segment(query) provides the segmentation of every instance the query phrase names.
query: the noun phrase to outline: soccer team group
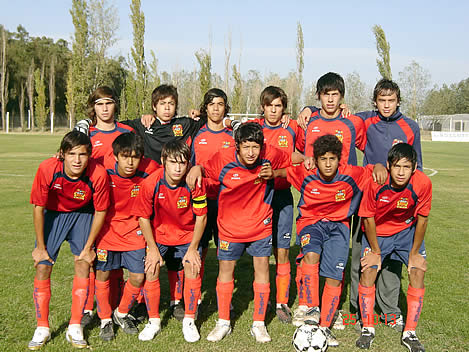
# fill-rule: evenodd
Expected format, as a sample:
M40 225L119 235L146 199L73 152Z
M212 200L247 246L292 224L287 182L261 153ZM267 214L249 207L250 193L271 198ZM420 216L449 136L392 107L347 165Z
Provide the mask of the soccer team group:
M344 286L344 271L347 265L351 236L352 246L350 303L362 331L355 345L362 349L369 349L375 336L375 295L383 321L402 332L401 342L412 352L425 350L415 333L422 307L426 266L424 239L432 196L432 183L422 171L419 125L399 112L400 90L396 83L382 78L375 86L373 100L376 110L353 115L340 103L345 95L344 81L340 75L330 72L319 78L316 89L321 108L306 107L294 121L286 117L287 97L281 87L265 87L260 97L261 118L247 122L234 121L226 117L230 110L226 94L216 87L206 92L199 110L190 111L194 117L177 117L178 93L173 85L161 85L152 92L153 115L117 123L118 103L114 90L102 86L90 95L88 102L89 121L82 121L62 139L58 155L42 162L36 174L31 193L36 244L32 254L36 271L33 294L38 324L28 349L39 350L51 337L49 325L50 275L62 243L67 239L74 257L75 276L73 281L71 317L66 333L67 340L76 348L88 347L82 330L93 318L94 297L101 324L100 337L107 342L115 337L115 325L143 341L152 340L160 331L160 269L167 266L172 315L182 321L182 334L188 343L201 339L196 322L200 303L205 260L211 239L217 247L218 275L216 286L206 290L216 290L219 318L206 340L219 341L231 333L230 314L236 261L246 252L252 257L254 274L254 309L251 333L257 342L272 341L264 322L270 301L269 258L273 252L276 262L276 302L272 305L280 322L301 326L306 320L318 324L331 347L340 344L329 329L340 326L339 303ZM296 260L297 309L292 313L288 304L292 267L289 258L294 207L291 185L300 192L296 225L296 244L301 248ZM405 324L398 304L402 263L408 267L407 314ZM357 165L356 148L364 152L363 167ZM319 276L326 278L320 299ZM128 279L124 283L122 268L128 269ZM149 318L140 332L136 324Z

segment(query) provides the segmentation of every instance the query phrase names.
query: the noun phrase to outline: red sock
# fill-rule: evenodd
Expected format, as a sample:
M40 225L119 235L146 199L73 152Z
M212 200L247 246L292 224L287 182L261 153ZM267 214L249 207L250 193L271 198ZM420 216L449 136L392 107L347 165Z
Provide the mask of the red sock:
M184 293L185 313L185 317L194 318L197 308L198 301L201 295L201 279L199 275L196 279L185 278L184 287Z
M321 309L320 326L325 327L330 327L331 323L340 300L340 295L342 290L341 285L337 287L331 286L326 283L324 287L322 298Z
M92 270L90 270L89 277L89 286L87 302L85 306L85 310L89 310L92 311L94 307L95 286L95 272Z
M359 301L360 312L363 325L363 327L374 327L374 321L373 323L374 316L373 311L374 313L375 295L375 285L368 287L363 286L359 283L358 289Z
M276 281L276 286L277 290L276 297L276 303L284 304L288 304L289 296L289 290L291 277L290 272L290 263L289 262L282 264L277 264Z
M73 282L72 297L71 318L69 324L80 324L83 314L84 309L88 296L89 278L80 278L75 275Z
M307 264L303 262L301 267L302 277L302 285L304 286L303 290L304 294L304 300L306 301L306 305L309 307L319 306L319 263L313 264Z
M48 319L49 313L49 304L51 296L51 291L50 278L45 280L39 280L35 278L34 281L34 286L33 297L35 305L37 324L37 326L45 327L49 327L49 323Z
M143 292L145 299L145 301L149 318L160 318L159 312L160 294L160 282L158 278L154 281L150 281L146 280L143 287Z
M296 281L297 292L299 303L299 305L306 305L306 302L304 292L304 287L302 284L302 277L301 266L297 263L296 269L295 283Z
M218 311L219 319L230 320L230 306L234 288L234 280L227 282L220 282L218 279L216 289L217 295Z
M119 313L128 313L132 307L133 304L137 298L140 292L140 287L136 287L131 284L130 280L127 280L127 282L124 288L123 294L118 308Z
M254 297L254 304L253 321L264 321L265 319L267 304L269 300L270 288L270 283L258 283L254 281L253 283Z
M96 280L95 283L96 290L95 291L96 295L97 307L97 313L100 319L107 319L111 318L112 313L112 309L110 303L109 297L110 293L110 284L109 280L103 281Z
M173 301L179 301L182 299L183 295L183 286L184 274L184 270L176 271L168 270L168 276L170 292L170 300Z
M137 301L139 303L144 303L145 299L144 301L143 289L144 283L140 289L139 296L138 294Z
M413 287L409 284L407 294L407 316L406 320L405 331L415 331L416 329L421 312L423 304L423 300L425 291L425 288L418 289Z
M111 270L110 276L109 281L110 279L110 300L111 308L114 310L119 304L122 295L124 282L123 274L123 270L121 269L114 269L116 270Z

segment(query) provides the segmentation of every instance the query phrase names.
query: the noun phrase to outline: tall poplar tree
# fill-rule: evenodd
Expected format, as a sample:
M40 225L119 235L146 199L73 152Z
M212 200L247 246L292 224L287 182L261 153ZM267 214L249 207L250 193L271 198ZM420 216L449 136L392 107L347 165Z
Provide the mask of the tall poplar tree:
M392 78L390 63L390 46L389 42L387 42L384 30L382 29L380 25L375 25L372 29L375 36L376 41L376 45L379 58L376 60L378 69L382 77L391 80Z

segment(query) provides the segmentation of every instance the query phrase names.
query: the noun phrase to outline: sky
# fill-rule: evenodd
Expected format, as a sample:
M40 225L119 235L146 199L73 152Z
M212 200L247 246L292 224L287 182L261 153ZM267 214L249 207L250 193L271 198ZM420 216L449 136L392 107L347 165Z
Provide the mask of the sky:
M296 71L296 58L297 22L301 24L304 37L304 81L307 86L327 72L332 71L345 75L356 71L365 83L372 87L380 77L376 65L377 52L372 28L376 23L383 28L390 46L391 68L394 79L398 79L399 73L414 60L431 75L432 84L438 85L456 83L469 77L469 0L442 1L401 0L385 1L357 0L302 1L296 0L278 1L256 0L247 1L207 0L194 1L184 0L163 1L155 0L141 0L145 19L145 43L146 57L150 59L150 50L154 51L158 59L160 71L193 70L198 66L194 53L201 48L208 49L211 41L212 71L224 76L225 44L231 32L232 44L230 65L240 62L243 75L250 70L257 70L262 75L276 73L283 77L291 71ZM19 24L23 25L31 36L43 36L71 41L74 29L70 14L71 0L0 0L0 21L9 31L15 31ZM132 45L132 28L130 20L130 0L106 0L118 9L119 21L118 40L109 53L114 56L128 56Z

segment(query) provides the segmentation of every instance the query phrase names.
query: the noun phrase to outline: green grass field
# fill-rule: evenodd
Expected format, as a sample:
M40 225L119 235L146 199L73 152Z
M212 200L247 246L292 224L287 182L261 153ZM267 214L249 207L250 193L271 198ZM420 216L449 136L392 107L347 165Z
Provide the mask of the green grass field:
M429 267L426 277L426 291L423 310L417 332L428 351L469 351L469 267L464 253L469 253L469 231L466 224L469 214L469 144L459 143L423 142L424 166L438 172L431 177L433 184L433 205L426 239ZM34 234L32 222L32 207L29 203L30 188L38 165L44 159L51 156L57 149L62 135L10 135L0 134L0 235L2 246L1 266L3 274L0 278L0 351L25 351L34 331L35 317L32 295L34 270L31 254L34 244ZM163 328L161 334L151 342L139 342L136 336L128 336L119 331L115 340L108 343L100 341L97 321L86 333L90 348L96 351L270 351L293 351L291 340L295 327L279 324L272 311L268 313L267 323L273 342L263 345L257 344L249 333L252 315L252 265L249 257L244 257L238 264L235 275L236 281L233 302L236 315L232 334L219 343L209 343L205 338L217 320L215 287L217 271L215 249L210 250L206 267L206 275L203 285L203 309L198 322L202 339L197 343L189 344L184 341L181 330L181 323L168 317L168 292L166 274L162 273L162 291L161 308ZM48 351L68 351L74 349L65 341L65 330L68 324L73 274L72 256L66 243L60 254L52 276L51 323L52 339L43 350ZM406 351L400 344L400 335L389 328L380 326L377 330L377 335L371 351ZM335 332L342 346L329 350L340 351L357 350L354 343L358 336L353 327L349 325L345 330ZM296 308L296 290L294 282L291 286L291 305ZM406 272L401 287L406 293L408 283ZM299 250L293 247L291 259ZM344 303L343 309L348 312L348 304ZM275 297L275 290L273 286L271 297ZM271 272L275 273L272 261Z

